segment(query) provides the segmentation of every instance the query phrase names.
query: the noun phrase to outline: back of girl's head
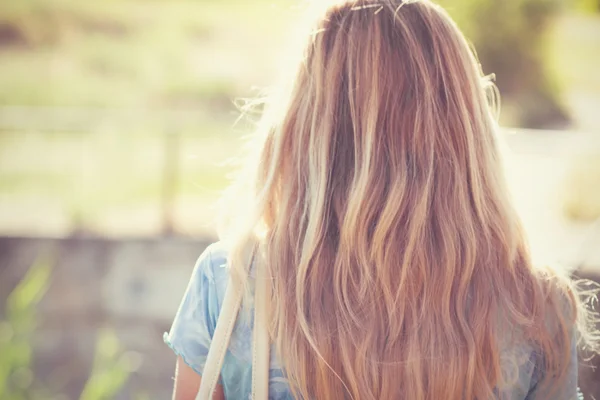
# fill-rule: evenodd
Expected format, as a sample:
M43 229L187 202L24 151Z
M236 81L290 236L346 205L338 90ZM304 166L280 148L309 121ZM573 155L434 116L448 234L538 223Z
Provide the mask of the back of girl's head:
M266 123L251 196L242 198L246 208L232 219L250 222L231 236L234 273L244 274L240 255L249 240L259 240L263 263L273 278L272 334L293 390L300 398L421 399L486 399L513 382L501 371L502 348L532 342L558 383L563 377L577 300L565 285L549 284L532 268L520 224L508 198L496 143L496 127L486 93L489 87L463 35L445 12L429 1L363 0L337 2L321 14L309 39L290 91L274 105ZM560 329L548 329L545 316L554 313ZM509 331L520 332L509 344Z

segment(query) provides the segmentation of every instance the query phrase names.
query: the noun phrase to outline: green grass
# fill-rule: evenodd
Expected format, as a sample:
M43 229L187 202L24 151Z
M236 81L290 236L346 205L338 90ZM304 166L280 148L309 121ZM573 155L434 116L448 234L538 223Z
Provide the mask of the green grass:
M292 2L281 1L275 8L266 0L248 2L239 0L211 1L166 1L112 0L104 1L48 0L6 0L0 4L0 25L12 30L17 39L3 41L0 28L0 104L79 106L178 106L182 103L201 106L215 98L220 99L250 94L250 86L268 84L273 73L266 65L273 65L283 39L281 33Z

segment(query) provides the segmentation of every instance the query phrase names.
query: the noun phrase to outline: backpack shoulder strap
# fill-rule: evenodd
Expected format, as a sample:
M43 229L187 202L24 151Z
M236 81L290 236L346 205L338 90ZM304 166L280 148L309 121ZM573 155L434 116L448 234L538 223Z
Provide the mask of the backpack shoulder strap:
M264 265L259 262L256 266L257 270L257 276L255 290L255 299L254 303L255 311L253 337L253 358L252 381L252 400L267 400L269 392L270 350L269 323L270 320L269 315L271 291L270 277L267 276L267 272Z
M235 280L230 277L227 286L223 303L214 333L203 372L200 387L195 400L207 400L212 399L218 380L225 355L235 323L243 295L243 289L237 285Z
M200 387L195 400L207 400L212 399L218 380L226 352L242 301L244 292L243 287L230 277L226 290L223 303L214 333L202 376ZM252 400L267 400L269 387L270 343L268 329L268 317L270 298L270 281L265 275L264 267L257 263L257 274L254 305L255 309L253 339ZM253 262L254 250L249 262Z

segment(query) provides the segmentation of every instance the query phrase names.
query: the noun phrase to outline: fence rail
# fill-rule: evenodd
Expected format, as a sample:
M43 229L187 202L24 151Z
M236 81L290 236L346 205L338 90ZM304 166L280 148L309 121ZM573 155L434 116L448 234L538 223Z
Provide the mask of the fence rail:
M217 118L210 111L203 109L172 109L140 108L136 109L65 107L0 106L0 130L9 131L17 131L66 132L70 131L89 132L115 128L122 130L133 128L151 128L168 134L188 129L200 128L209 121ZM503 128L507 142L514 151L521 152L529 151L547 154L565 154L594 145L600 146L600 133L591 133L568 130L531 130L516 128Z
M0 132L25 133L35 132L40 133L62 133L75 132L85 134L101 132L126 132L130 130L144 130L163 136L161 148L162 155L161 178L160 210L162 230L164 234L170 234L174 232L174 223L175 205L177 198L177 183L180 179L181 151L181 134L187 130L202 130L205 125L215 120L215 116L210 116L205 110L167 109L113 109L69 108L9 106L10 107L0 107Z
M90 131L105 127L114 127L125 128L145 126L171 131L199 127L206 123L207 119L215 117L202 110L178 109L122 109L78 108L31 107L17 106L0 107L0 130L27 131L35 130L42 131Z
M0 136L4 133L16 134L33 132L39 134L58 132L75 132L83 134L81 140L86 141L86 134L100 133L125 134L129 131L147 131L161 140L152 142L159 145L160 158L157 162L156 178L160 189L160 203L156 209L161 217L161 228L164 233L171 233L175 231L174 215L179 192L176 183L181 180L183 151L186 147L184 132L192 130L201 132L207 124L214 124L216 120L226 129L229 123L223 123L223 114L213 116L208 110L176 109L115 109L68 107L57 108L53 107L0 106ZM600 152L600 134L569 131L540 131L516 129L503 129L503 136L510 149L515 153L534 154L560 158L572 156L595 149ZM9 140L2 142L1 146L9 146L18 142L18 135L16 140ZM126 170L129 165L122 165ZM111 155L107 154L108 161ZM213 150L208 149L207 154Z

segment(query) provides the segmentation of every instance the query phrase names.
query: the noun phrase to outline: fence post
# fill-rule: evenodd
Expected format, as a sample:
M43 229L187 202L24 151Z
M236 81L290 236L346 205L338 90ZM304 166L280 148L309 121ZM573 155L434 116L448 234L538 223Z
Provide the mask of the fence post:
M162 231L163 235L171 235L175 233L175 213L177 192L179 165L179 156L181 135L178 130L172 131L167 130L165 134L164 153L163 182L162 205Z

